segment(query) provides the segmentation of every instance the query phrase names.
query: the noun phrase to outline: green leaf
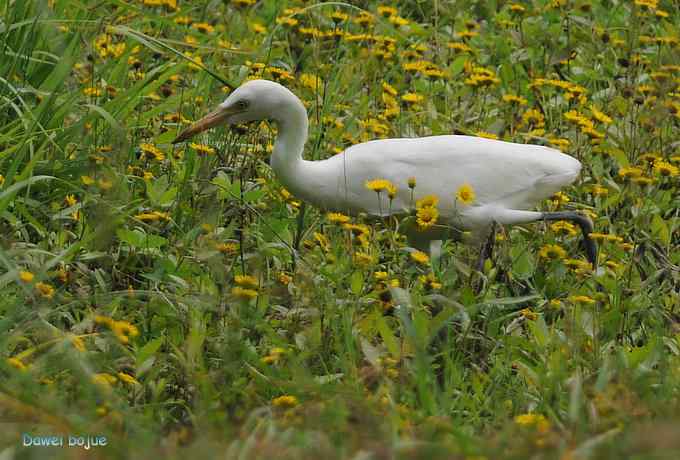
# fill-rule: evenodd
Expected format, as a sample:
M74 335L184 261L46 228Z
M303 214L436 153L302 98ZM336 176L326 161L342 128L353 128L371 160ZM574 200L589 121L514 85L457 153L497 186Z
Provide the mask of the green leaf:
M390 354L396 359L400 359L400 350L398 341L395 336L393 332L386 322L384 317L378 317L377 320L377 328L379 333L382 338L385 345Z
M350 277L350 284L351 290L355 295L359 295L362 290L364 282L364 277L362 272L357 270L358 271L354 271Z
M116 233L119 239L133 247L142 249L159 248L167 244L167 239L157 235L150 235L138 229L132 230L120 229L116 231Z

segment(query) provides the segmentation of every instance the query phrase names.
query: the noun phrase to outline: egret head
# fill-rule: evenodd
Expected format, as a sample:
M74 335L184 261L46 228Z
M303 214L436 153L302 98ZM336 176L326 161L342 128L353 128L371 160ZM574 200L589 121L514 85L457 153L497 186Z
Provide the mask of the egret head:
M257 120L271 119L280 120L284 115L286 102L293 94L280 84L266 80L251 80L240 86L234 91L213 111L180 133L173 143L181 142L190 138L203 131L222 123L230 125Z

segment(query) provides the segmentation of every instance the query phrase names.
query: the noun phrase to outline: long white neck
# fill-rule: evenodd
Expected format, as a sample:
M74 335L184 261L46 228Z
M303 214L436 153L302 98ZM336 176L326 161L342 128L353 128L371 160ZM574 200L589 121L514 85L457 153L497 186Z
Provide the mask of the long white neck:
M319 177L315 174L316 166L314 161L304 161L303 156L304 146L308 136L308 119L306 109L300 100L290 92L286 91L285 99L274 119L278 126L278 134L275 142L271 159L271 165L281 183L297 197L313 203L319 199L315 191Z

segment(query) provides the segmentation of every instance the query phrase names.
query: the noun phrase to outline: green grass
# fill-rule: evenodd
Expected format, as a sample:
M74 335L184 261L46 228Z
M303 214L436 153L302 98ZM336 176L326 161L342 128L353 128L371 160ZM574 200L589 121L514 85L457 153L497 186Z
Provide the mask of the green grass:
M22 434L105 435L110 444L85 452L102 458L216 456L231 458L544 458L548 459L677 458L680 454L680 243L679 194L680 138L680 13L672 0L660 0L655 8L622 0L522 2L524 12L503 1L400 1L394 11L379 12L377 2L310 4L268 0L257 2L172 2L33 0L0 3L0 458L76 457L78 448L23 448ZM494 255L480 274L473 269L477 248L449 241L424 264L413 261L397 228L409 222L351 220L368 226L362 238L282 190L267 163L274 134L269 124L217 129L184 146L169 143L188 123L208 112L241 82L256 76L281 81L308 104L311 126L305 157L319 160L358 142L376 138L459 132L555 146L585 164L578 182L539 207L590 213L601 241L599 270L590 270L571 230L544 224L500 229Z

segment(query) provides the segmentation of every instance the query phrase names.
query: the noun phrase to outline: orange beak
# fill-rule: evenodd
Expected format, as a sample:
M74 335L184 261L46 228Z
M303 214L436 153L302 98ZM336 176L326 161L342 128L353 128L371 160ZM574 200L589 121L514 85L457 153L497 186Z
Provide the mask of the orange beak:
M180 133L172 142L174 144L184 141L194 136L199 133L204 131L217 125L224 121L228 116L234 113L234 110L225 109L220 107L199 120Z

